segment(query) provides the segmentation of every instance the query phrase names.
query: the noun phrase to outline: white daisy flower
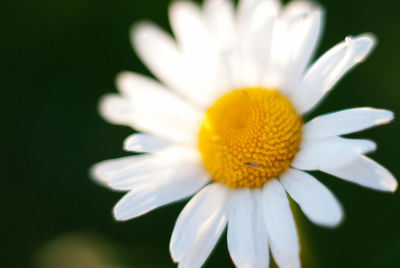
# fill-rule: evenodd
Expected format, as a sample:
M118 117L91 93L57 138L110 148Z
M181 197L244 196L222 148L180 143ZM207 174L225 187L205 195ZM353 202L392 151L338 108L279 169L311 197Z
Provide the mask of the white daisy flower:
M319 116L304 124L301 117L316 107L344 74L367 57L376 42L371 33L348 38L328 51L309 66L322 30L323 10L319 5L305 1L294 1L282 7L278 0L241 0L236 10L231 0L206 0L202 8L191 2L174 2L168 10L175 40L152 23L141 23L133 28L131 34L134 47L140 57L161 83L136 73L124 72L118 76L117 82L120 93L105 96L100 102L100 112L111 123L129 126L141 132L130 136L124 142L125 151L147 153L100 162L91 170L98 181L113 189L128 192L113 209L116 220L129 220L159 207L194 195L178 217L171 239L170 250L173 259L181 267L199 267L203 265L227 225L228 249L236 267L268 267L270 262L269 249L278 267L300 267L300 249L297 231L286 193L297 203L309 220L320 226L335 227L343 220L343 210L336 198L327 188L306 171L318 170L374 190L393 192L397 187L397 181L386 169L364 155L376 149L375 143L369 140L345 138L340 136L390 122L394 114L386 110L370 108L353 108Z

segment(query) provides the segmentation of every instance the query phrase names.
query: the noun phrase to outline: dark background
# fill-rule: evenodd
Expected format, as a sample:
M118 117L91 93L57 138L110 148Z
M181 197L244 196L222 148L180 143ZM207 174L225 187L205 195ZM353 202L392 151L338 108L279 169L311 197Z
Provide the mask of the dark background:
M173 224L184 203L169 206L125 223L114 222L110 210L121 196L95 184L89 179L88 170L91 165L101 160L124 155L121 147L123 139L132 132L129 128L110 125L101 119L97 112L98 99L105 93L115 91L114 81L116 74L122 70L130 70L150 74L132 51L128 37L128 30L132 23L142 19L152 20L169 30L167 15L168 1L154 0L24 0L3 2L0 11L0 29L1 103L2 117L5 123L1 130L3 163L1 181L2 223L0 267L75 268L108 267L174 267L169 255L168 246ZM304 247L303 267L400 267L400 193L386 194L372 191L320 174L315 175L341 199L346 211L346 220L340 228L333 230L316 227L299 215L299 221ZM355 106L371 106L390 109L400 115L400 54L399 50L400 32L399 6L397 1L329 0L320 3L326 8L326 27L318 55L350 34L357 34L370 31L376 34L380 43L370 58L339 83L324 103L312 115ZM378 142L379 149L371 156L400 177L399 155L400 119L391 124L364 132L353 136L370 138ZM207 267L232 267L224 237L207 263Z

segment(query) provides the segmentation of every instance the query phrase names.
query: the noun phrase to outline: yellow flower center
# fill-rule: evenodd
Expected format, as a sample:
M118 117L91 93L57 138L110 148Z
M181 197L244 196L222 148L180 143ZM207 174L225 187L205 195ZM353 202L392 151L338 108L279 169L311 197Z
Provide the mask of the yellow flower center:
M288 99L275 90L259 88L246 88L233 91L218 99L214 105L207 110L199 135L199 148L205 167L211 175L214 181L224 183L232 188L246 187L250 188L261 187L272 178L277 178L288 169L299 148L301 136L302 122L301 118L296 112Z

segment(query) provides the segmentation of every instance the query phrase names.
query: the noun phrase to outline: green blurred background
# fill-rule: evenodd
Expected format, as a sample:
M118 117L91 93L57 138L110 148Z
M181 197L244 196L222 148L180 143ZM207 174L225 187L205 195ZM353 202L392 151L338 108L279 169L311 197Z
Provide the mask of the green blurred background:
M168 252L169 239L176 218L184 203L175 204L128 222L120 223L112 220L111 209L121 196L97 185L89 179L88 172L91 165L101 160L126 155L121 148L123 139L132 132L129 128L111 125L102 120L97 112L98 99L105 93L115 91L114 78L120 70L132 70L150 75L131 49L128 37L128 30L132 23L142 19L155 21L169 31L167 16L168 1L154 0L22 0L3 2L0 13L2 35L0 45L2 71L1 78L3 118L6 122L2 129L4 165L1 190L2 206L2 245L0 267L69 268L118 267L174 267ZM347 215L344 225L334 230L324 229L311 225L300 213L298 217L303 238L307 245L303 248L303 267L400 267L400 193L385 194L372 191L320 174L315 175L341 199ZM327 9L327 23L318 55L348 35L370 31L377 35L379 43L372 56L343 79L322 105L312 115L355 106L371 106L390 109L400 116L400 22L398 1L332 0L320 2ZM399 153L400 119L391 124L352 136L371 138L379 143L378 151L371 156L400 177ZM207 263L206 267L232 267L224 237Z

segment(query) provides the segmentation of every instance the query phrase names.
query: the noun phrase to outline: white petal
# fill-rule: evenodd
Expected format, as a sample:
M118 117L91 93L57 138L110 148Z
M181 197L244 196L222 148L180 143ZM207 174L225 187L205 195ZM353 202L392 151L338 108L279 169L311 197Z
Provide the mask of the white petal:
M128 151L139 152L146 152L148 153L160 151L172 145L172 143L162 138L153 135L140 133L141 134L133 134L127 137L124 142L124 149Z
M264 24L268 21L271 15L276 15L280 9L280 2L276 0L241 0L238 5L237 18L237 26L241 32L240 34L246 35L245 31L249 34L254 34L256 29Z
M158 107L163 108L164 105L168 105L168 108L172 108L174 110L181 110L178 112L188 114L184 116L191 116L192 119L198 117L199 110L195 106L191 105L175 94L154 80L141 74L130 72L121 72L117 78L117 85L122 94L132 100L138 103L147 102L146 107L151 106L148 108L154 108Z
M185 81L185 73L186 73L183 62L184 62L182 53L178 49L174 40L166 33L158 27L149 22L144 22L134 26L131 31L131 39L135 50L140 58L153 73L158 78L169 87L180 92L186 92L185 83L181 83Z
M360 131L375 126L385 124L393 120L394 116L393 112L387 110L370 108L353 108L319 116L305 124L302 137L306 139L315 139L347 134Z
M160 182L141 185L133 189L118 202L114 208L114 215L117 220L124 221L140 216L150 211L159 207L188 197L192 195L202 188L208 181L207 177L203 176L197 171L193 171L191 172L184 172L181 174L174 174L181 176L173 177L167 177Z
M179 216L175 225L170 244L170 250L173 260L180 263L179 267L201 267L211 252L223 231L226 225L227 219L227 203L229 196L229 189L225 186L217 183L213 183L204 188L189 201Z
M302 141L300 150L296 155L291 165L296 168L306 170L316 170L324 168L330 168L339 167L347 164L354 160L361 153L366 153L374 151L376 149L376 145L373 141L358 139L348 139L337 137L330 137L330 138L306 140Z
M264 186L262 196L262 202L264 213L264 217L272 254L276 263L277 263L280 268L300 268L300 249L298 236L294 220L285 191L281 184L276 180L272 180Z
M169 16L172 29L180 47L185 53L192 53L201 52L205 49L204 46L211 46L211 42L209 34L206 29L204 22L204 18L202 16L201 11L198 5L192 2L186 1L176 1L171 4L169 11Z
M188 1L176 1L171 4L169 11L171 26L176 37L180 48L184 56L185 72L185 77L181 78L181 83L186 89L183 93L193 101L201 105L202 107L207 108L215 101L215 98L220 96L220 91L219 82L224 78L220 76L220 64L216 46L209 31L208 32L206 21L198 5Z
M287 94L293 90L297 85L314 52L320 36L323 22L323 12L322 8L308 1L292 1L283 10L274 26L271 53L271 65L265 79L269 80L270 87L274 88L278 88Z
M110 94L103 96L100 102L100 112L105 119L112 123L122 125L127 125L134 129L163 137L172 142L194 146L196 142L197 135L201 122L200 118L190 122L189 117L181 116L178 115L178 110L160 110L160 108L154 109L151 108L152 105L148 103L143 103L140 105L135 105L131 99L114 94Z
M197 110L187 104L154 81L141 75L125 72L119 75L117 79L118 86L124 96L110 95L105 96L100 103L100 108L104 117L108 119L113 123L126 124L136 129L163 137L174 142L192 144L196 143L197 136L203 115Z
M159 174L166 170L175 169L179 168L180 165L184 163L181 159L174 158L168 161L166 166L164 164L167 158L157 155L144 155L142 161L137 161L133 162L128 166L126 166L118 171L109 176L108 182L108 186L115 190L127 191L131 190L135 187L145 184L154 184L154 181L158 182L157 179L163 174Z
M134 128L133 124L132 119L135 113L133 108L131 104L128 99L122 97L116 94L108 94L104 95L100 101L99 112L105 119L111 123L121 125L127 125Z
M197 152L191 152L193 151L173 147L154 155L149 155L141 161L134 162L109 177L108 182L110 187L116 190L129 190L149 184L159 184L170 181L188 177L203 177L208 178L209 174L204 169Z
M188 161L180 161L182 162L169 163L169 165L162 163L151 165L147 163L136 170L130 169L120 173L112 177L109 182L109 186L113 189L118 190L130 190L150 185L158 185L172 183L174 182L179 183L182 181L188 180L192 178L207 183L209 180L210 175L205 171L200 162Z
M272 31L274 23L280 9L280 2L275 0L243 0L239 2L237 18L238 32L238 41L237 39L239 53L237 73L236 75L240 77L240 79L237 85L239 87L259 86L262 82L263 76L267 69L270 58L270 50L272 35Z
M244 188L233 191L230 203L231 207L229 215L227 236L229 252L236 266L240 268L256 268L269 267L269 258L268 241L261 205L261 193L258 189L254 190Z
M369 188L380 191L394 192L397 188L398 183L391 173L385 168L371 159L363 155L359 155L356 159L347 165L341 167L329 169L326 168L320 169L324 172L340 178L347 181Z
M185 113L185 116L189 116L188 120L192 120L199 116L199 110L195 106L191 105L175 94L154 80L141 74L130 72L121 72L117 78L117 85L122 94L135 103L135 104L144 106L148 109L163 108L171 109L180 113Z
M253 17L256 5L262 1L256 0L242 0L238 2L237 19L237 35L236 46L235 48L237 52L235 76L239 76L235 86L238 88L256 86L257 82L257 71L255 50L254 51L253 46L254 42L251 29L251 21Z
M240 0L238 4L237 16L238 18L239 23L245 24L249 24L248 21L250 21L252 18L252 14L253 16L255 6L260 2L262 1L258 0Z
M270 0L265 0L263 1L259 1L259 3L255 10L251 24L251 36L253 37L245 40L252 40L250 45L251 47L250 49L254 51L254 55L256 64L255 65L258 73L257 82L262 85L268 88L269 87L268 80L266 83L265 81L268 77L265 75L271 66L271 49L273 37L273 31L281 6L280 1Z
M212 35L213 39L221 50L223 50L229 47L232 47L232 43L235 39L236 32L234 18L234 6L232 0L206 0L204 4L204 14L207 24L208 28Z
M315 224L327 227L335 227L340 224L343 220L344 215L342 207L339 202L330 190L312 176L304 172L294 169L289 169L281 176L281 182L285 189L289 194L298 204L307 217Z
M96 181L103 185L108 186L109 181L111 177L118 173L122 170L132 165L133 164L142 162L147 160L152 156L146 155L136 155L114 159L103 161L96 164L90 169L90 173L92 178Z
M369 53L370 53L376 42L374 37L369 34L365 34L353 38L348 36L345 41L335 46L320 57L311 67L307 72L299 86L290 96L291 100L299 113L303 114L309 111L319 103L322 99L343 76L354 66L364 60Z
M215 67L219 70L216 72L217 76L215 83L215 91L222 93L228 92L229 91L236 87L238 77L238 66L237 62L238 56L238 52L236 48L237 41L234 6L232 0L206 0L203 9L206 25L217 54L215 55L218 59L218 66L211 66L208 62L208 71L216 71L211 67Z

